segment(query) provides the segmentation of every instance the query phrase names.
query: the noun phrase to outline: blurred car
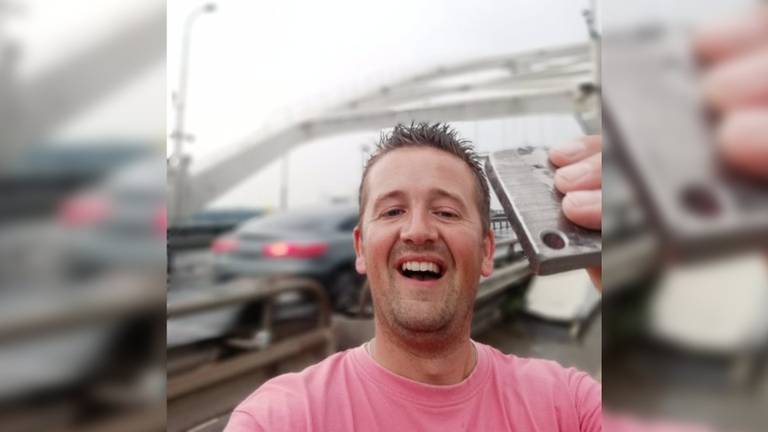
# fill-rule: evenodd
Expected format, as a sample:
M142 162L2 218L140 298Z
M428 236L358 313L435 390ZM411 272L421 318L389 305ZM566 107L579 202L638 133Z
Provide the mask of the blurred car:
M21 317L20 323L39 321L39 333L32 332L0 348L0 388L0 398L26 398L49 393L81 395L95 393L106 386L129 381L139 389L141 375L154 366L157 342L163 340L162 326L157 323L157 312L149 302L164 289L162 270L165 263L165 164L160 155L140 158L104 175L102 181L63 196L54 218L31 227L38 232L34 239L36 248L60 250L62 274L56 273L18 285L11 286L0 301L0 314L6 318ZM36 260L29 265L31 269L43 274L50 269ZM48 254L49 250L35 251L35 255ZM125 309L121 309L120 301L125 301Z
M8 171L0 175L0 205L0 220L5 221L52 214L61 199L79 189L98 182L121 167L153 154L154 148L145 142L114 139L110 138L96 141L48 144L32 146L21 154Z
M255 208L218 208L204 210L195 214L178 224L168 228L168 247L174 250L209 247L212 241L219 235L232 230L244 222L266 214L266 210Z
M214 275L219 282L238 277L256 277L290 275L316 279L326 287L335 310L343 312L348 311L357 305L364 278L355 271L354 264L355 257L352 232L358 221L358 211L356 206L342 205L306 208L277 213L246 222L239 228L216 239L211 246L214 257Z
M166 173L164 160L158 157L148 157L124 167L98 185L88 188L65 199L60 206L57 217L58 224L68 230L69 246L67 260L75 274L84 274L105 270L164 271L166 263L166 232L167 224L165 195Z

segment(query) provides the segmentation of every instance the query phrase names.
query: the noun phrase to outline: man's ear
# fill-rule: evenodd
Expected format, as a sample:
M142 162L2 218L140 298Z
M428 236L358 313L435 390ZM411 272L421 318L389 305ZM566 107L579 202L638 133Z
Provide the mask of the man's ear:
M362 232L359 224L353 229L354 243L354 247L356 256L355 263L355 267L358 273L362 275L366 274L366 269L365 260L363 252L362 241Z
M481 265L481 274L486 277L490 276L493 270L494 266L495 240L495 235L493 229L488 229L487 233L484 235L483 244L483 257Z

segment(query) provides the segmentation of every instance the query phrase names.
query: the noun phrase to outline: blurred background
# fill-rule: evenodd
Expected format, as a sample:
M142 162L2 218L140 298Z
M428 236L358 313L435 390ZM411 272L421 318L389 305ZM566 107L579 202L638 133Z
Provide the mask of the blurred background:
M768 258L768 186L765 182L768 165L751 172L725 163L727 155L722 125L743 112L763 113L763 125L768 124L764 66L768 61L768 12L763 1L601 2L601 32L602 117L604 137L603 188L603 362L604 427L608 431L762 431L768 419L768 381L765 370L768 341ZM752 161L759 161L768 149L767 131L746 132L738 145L754 143ZM747 89L740 98L729 80L712 81L712 71L732 73L735 62L741 75L735 79ZM719 103L712 95L728 95L729 104Z
M168 430L222 430L233 407L271 376L304 368L337 351L357 346L373 337L372 309L364 280L353 269L352 229L357 224L357 192L363 165L383 130L403 121L449 121L484 154L509 148L553 146L596 130L598 119L594 89L596 67L593 5L588 1L552 1L409 2L365 3L349 1L303 2L168 1L168 220L167 370ZM583 270L533 278L519 244L497 200L493 198L493 227L499 240L494 275L482 281L475 307L473 337L509 353L554 359L599 377L601 371L599 294Z
M9 0L0 2L0 429L5 431L70 430L162 430L165 424L164 390L165 322L163 315L165 292L165 135L165 6L154 1L62 2Z

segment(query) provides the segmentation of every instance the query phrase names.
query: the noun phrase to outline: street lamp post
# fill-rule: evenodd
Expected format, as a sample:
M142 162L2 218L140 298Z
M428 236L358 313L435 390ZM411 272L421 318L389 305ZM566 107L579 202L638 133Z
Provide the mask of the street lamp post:
M186 175L189 162L183 153L183 142L191 140L191 136L185 131L185 117L187 100L186 100L191 32L192 27L197 18L204 14L215 12L216 8L216 3L206 3L191 11L185 21L183 31L182 50L178 85L178 89L173 95L173 105L175 113L175 121L174 128L170 136L173 143L173 151L171 158L174 177L173 198L173 218L176 223L185 211L183 207Z

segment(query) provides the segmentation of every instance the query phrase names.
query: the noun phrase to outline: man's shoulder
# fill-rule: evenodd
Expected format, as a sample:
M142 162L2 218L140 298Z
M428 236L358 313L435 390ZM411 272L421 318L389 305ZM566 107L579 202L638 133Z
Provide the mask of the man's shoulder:
M489 353L496 383L509 392L508 396L517 400L526 399L534 402L538 406L545 406L551 404L559 409L573 413L579 426L579 430L601 430L601 420L602 392L600 384L590 375L573 367L564 367L555 361L521 357L505 354L491 347L486 347Z
M494 373L503 379L514 381L518 384L523 384L541 387L547 387L563 389L563 385L575 390L582 384L595 382L587 373L572 367L565 367L555 361L545 359L522 357L510 354L506 354L491 346L483 345L488 353Z

